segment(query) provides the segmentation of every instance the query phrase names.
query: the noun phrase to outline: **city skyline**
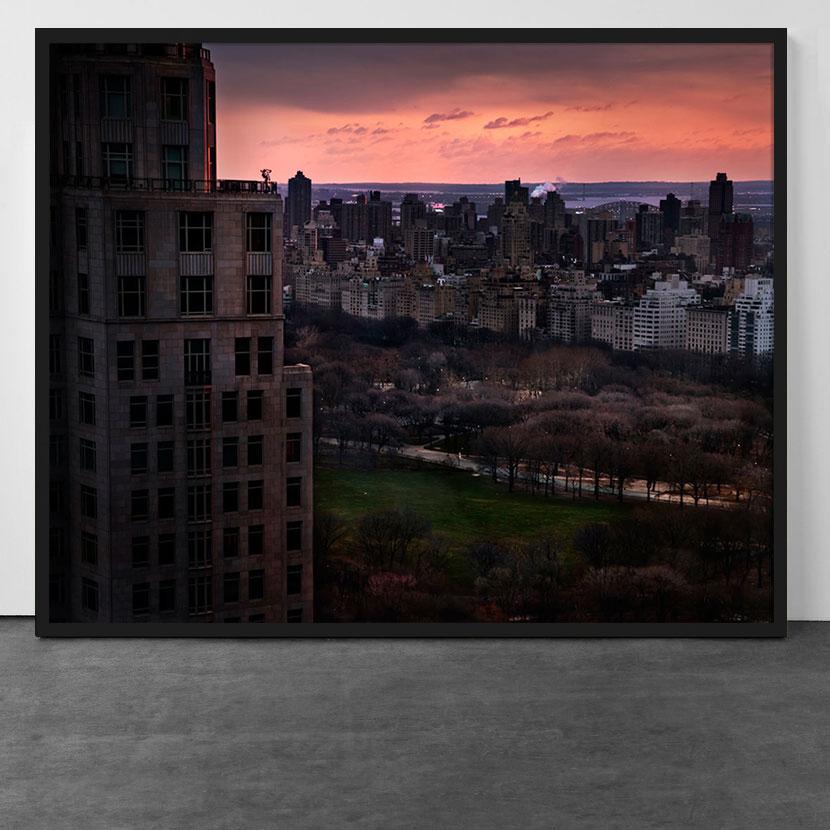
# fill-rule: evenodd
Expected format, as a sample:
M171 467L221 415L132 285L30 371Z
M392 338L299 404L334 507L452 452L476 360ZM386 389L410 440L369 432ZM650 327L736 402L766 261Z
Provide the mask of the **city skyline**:
M245 45L209 44L220 73L217 96L222 176L251 178L266 166L280 182L299 169L311 170L319 182L448 182L467 184L500 181L504 168L529 181L701 181L725 165L736 181L772 179L772 54L769 46L740 44L675 44L643 45L551 44L404 45L364 44Z

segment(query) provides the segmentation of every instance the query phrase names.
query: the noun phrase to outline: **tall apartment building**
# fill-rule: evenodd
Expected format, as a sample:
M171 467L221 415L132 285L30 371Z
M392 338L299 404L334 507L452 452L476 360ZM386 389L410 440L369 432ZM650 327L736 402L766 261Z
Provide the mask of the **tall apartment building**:
M609 345L613 350L630 351L634 349L633 337L634 307L620 300L598 300L593 303L591 311L591 339Z
M772 352L774 347L774 284L771 278L753 278L745 279L744 290L735 300L735 307L731 322L730 343L730 350L751 355L759 355Z
M704 306L700 307L688 307L686 313L686 335L685 348L690 351L708 354L724 354L730 350L730 337L732 310L727 306Z
M505 263L514 268L532 264L532 255L530 243L530 222L526 206L521 201L514 201L507 204L502 217L501 235L502 255ZM527 187L520 189L526 191Z
M654 287L648 290L634 309L633 330L633 350L658 349L683 349L686 341L686 314L688 306L700 303L700 295L677 275L673 275L670 279L655 282Z
M52 55L52 212L50 286L50 612L57 621L310 621L312 617L312 563L311 372L308 366L284 367L281 295L282 202L268 183L216 180L215 76L208 51L195 44L89 45L60 46Z
M297 171L295 175L288 180L287 202L285 216L285 232L288 238L297 239L304 227L306 222L312 218L312 181L304 175L302 171Z
M591 338L591 320L592 306L596 290L596 283L584 282L584 278L575 282L550 285L548 303L548 331L550 338L558 342L575 343L585 343Z

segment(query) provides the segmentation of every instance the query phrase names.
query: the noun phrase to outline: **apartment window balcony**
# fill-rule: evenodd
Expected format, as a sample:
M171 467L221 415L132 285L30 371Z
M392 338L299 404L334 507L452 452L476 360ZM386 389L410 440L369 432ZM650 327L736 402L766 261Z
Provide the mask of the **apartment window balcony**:
M213 274L214 263L212 252L200 252L194 253L180 252L180 276L209 276Z
M132 119L126 118L109 118L105 117L101 119L101 141L107 143L113 142L122 143L131 143L133 140L133 130Z
M146 273L146 258L144 252L127 252L123 253L116 253L116 276L144 276Z
M249 252L247 255L247 274L250 276L271 276L273 272L273 258L271 252Z

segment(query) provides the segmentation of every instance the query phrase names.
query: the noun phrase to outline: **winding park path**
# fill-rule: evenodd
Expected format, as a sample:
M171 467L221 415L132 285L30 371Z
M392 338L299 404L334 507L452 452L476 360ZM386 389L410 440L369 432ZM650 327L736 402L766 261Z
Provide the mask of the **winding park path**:
M384 454L391 455L470 472L475 475L492 476L491 468L472 457L428 448L420 445L405 444L400 447L383 449ZM660 504L671 503L680 504L680 495L667 489L653 490L649 501L646 491L645 480L633 479L623 489L623 499L636 499ZM696 506L692 497L687 494L683 501L683 506L717 507L727 509L745 506L743 502L736 502L733 498L711 497L707 500L701 499ZM585 469L583 479L583 498L593 497L593 472ZM600 495L617 498L618 494L617 490L601 484L599 489ZM565 494L566 479L563 475L555 478L557 493ZM532 476L524 469L520 469L515 478L528 482ZM322 436L321 441L329 446L337 446L337 439ZM507 472L498 468L496 477L500 480L507 480ZM567 480L569 495L577 483L572 477Z

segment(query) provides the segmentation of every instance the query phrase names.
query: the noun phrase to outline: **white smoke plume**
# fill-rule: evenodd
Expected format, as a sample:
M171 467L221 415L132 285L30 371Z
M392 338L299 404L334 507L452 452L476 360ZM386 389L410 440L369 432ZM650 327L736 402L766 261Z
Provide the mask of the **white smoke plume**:
M532 198L543 197L546 193L556 191L559 185L564 184L565 180L560 177L557 177L556 184L549 182L545 182L535 187L530 194Z

